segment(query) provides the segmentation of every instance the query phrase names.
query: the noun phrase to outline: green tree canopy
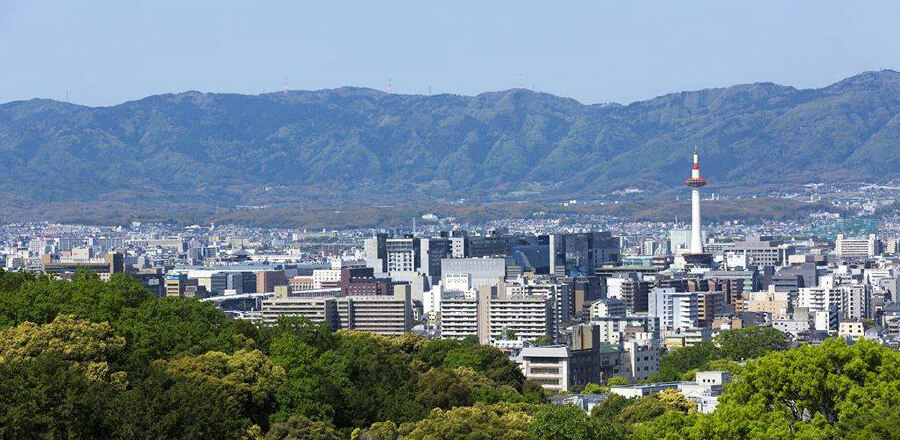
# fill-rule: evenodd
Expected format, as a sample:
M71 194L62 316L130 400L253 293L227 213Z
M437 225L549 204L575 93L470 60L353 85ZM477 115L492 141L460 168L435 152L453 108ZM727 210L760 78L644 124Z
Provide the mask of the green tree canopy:
M770 327L753 326L748 328L724 330L714 338L714 343L719 346L718 357L738 361L760 357L772 351L786 350L789 346L789 342L785 334L778 330Z
M85 319L79 319L72 315L58 315L51 323L40 325L26 322L0 332L0 362L18 362L35 359L39 357L53 357L73 364L90 379L112 381L124 385L125 381L125 374L120 372L112 372L108 361L117 355L124 347L124 339L115 335L112 328L106 323L93 323Z
M626 386L630 384L630 382L627 377L621 376L613 376L606 381L607 386Z
M900 409L900 354L876 343L863 340L848 346L843 340L828 340L818 346L805 346L791 350L772 353L757 360L749 362L738 380L730 385L715 413L699 420L694 433L699 438L818 438L830 437L845 438L883 438L882 434L896 435L896 425L892 426L885 424L897 420Z
M578 407L570 405L545 405L536 412L530 430L530 440L610 440L624 438L624 434L618 431L615 425L606 420L589 416Z
M398 440L527 440L530 436L530 426L533 418L529 413L533 409L521 405L503 404L487 406L477 402L474 406L456 408L446 411L438 409L431 411L427 417L420 421L401 424L399 431Z
M291 417L283 422L274 423L266 435L264 440L343 440L344 438L332 427L324 422L311 420L301 416Z
M453 371L444 368L438 367L419 375L416 400L423 408L430 410L434 408L447 409L462 406L470 406L474 401L470 387Z
M276 390L285 379L285 372L282 367L274 364L260 350L245 350L241 349L230 355L225 353L213 351L194 356L186 356L170 360L157 360L156 365L166 370L169 374L194 381L201 381L225 389L236 400L255 423L265 425L269 413L273 410Z
M126 349L122 361L126 371L141 371L153 360L170 358L180 355L195 355L210 351L218 351L229 353L241 348L250 348L253 344L252 339L237 330L246 328L241 322L230 319L211 304L194 299L178 298L163 298L144 302L139 307L124 309L121 315L113 324L115 331L126 339Z

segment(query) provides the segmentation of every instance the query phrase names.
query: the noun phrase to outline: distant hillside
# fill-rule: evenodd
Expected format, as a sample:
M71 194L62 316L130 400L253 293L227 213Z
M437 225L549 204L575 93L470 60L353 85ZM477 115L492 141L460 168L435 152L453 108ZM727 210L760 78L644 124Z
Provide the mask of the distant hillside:
M653 190L676 187L687 173L691 146L701 146L704 173L716 185L797 183L835 179L881 180L900 176L900 72L883 71L863 73L821 89L803 90L766 83L671 94L628 105L584 105L570 99L518 89L469 97L452 95L399 95L358 88L251 95L187 93L154 96L109 107L92 108L47 100L34 100L0 105L1 199L8 209L53 211L54 206L113 201L144 209L211 210L218 206L306 203L322 206L341 200L370 203L465 198L473 201L533 196L585 196L624 187L641 187Z

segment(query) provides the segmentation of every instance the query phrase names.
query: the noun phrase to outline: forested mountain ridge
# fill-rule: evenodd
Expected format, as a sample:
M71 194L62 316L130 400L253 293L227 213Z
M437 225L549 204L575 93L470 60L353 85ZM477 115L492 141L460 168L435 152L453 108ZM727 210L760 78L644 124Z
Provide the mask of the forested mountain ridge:
M670 188L679 184L688 171L689 151L695 145L701 146L704 175L722 185L859 179L882 180L900 175L900 72L866 72L820 89L803 90L766 83L675 93L626 105L584 105L571 99L519 89L468 96L446 95L401 95L357 88L250 95L189 92L154 96L109 107L89 107L41 99L0 104L0 154L3 158L0 189L21 201L43 203L112 199L137 201L200 200L231 205L267 200L365 200L373 194L425 199L464 197L473 200L520 192L583 196L625 187Z

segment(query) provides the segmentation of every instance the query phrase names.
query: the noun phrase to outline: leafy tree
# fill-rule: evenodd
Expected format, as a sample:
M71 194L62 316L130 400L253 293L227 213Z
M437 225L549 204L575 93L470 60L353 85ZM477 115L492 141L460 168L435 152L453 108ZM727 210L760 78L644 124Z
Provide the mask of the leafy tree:
M75 315L80 318L87 318L95 322L114 321L125 308L136 307L152 298L152 293L138 281L124 274L114 274L108 282L102 282L96 274L80 272L70 281L52 280L45 276L34 277L3 274L3 281L0 291L0 327L15 325L27 321L39 324L49 323L59 314Z
M494 347L476 344L466 344L449 351L443 361L442 366L452 369L460 367L468 367L483 374L499 384L512 386L518 390L522 389L524 378L519 368L508 357L505 353Z
M660 416L647 422L637 424L632 426L632 433L631 438L635 440L679 440L690 437L689 430L696 422L699 417L695 414L687 414L677 411L667 411Z
M672 409L679 412L687 414L694 414L697 410L696 404L690 401L681 393L674 389L666 389L654 395L661 402L667 405Z
M593 407L591 414L591 416L611 421L617 418L622 412L626 408L636 403L639 400L635 398L627 398L621 395L610 393L608 397Z
M900 354L876 343L863 340L848 346L843 340L828 340L818 346L803 346L795 349L773 353L748 363L739 380L732 383L720 399L720 405L711 416L700 418L692 431L699 438L719 439L776 438L883 438L882 434L896 435L896 426L890 427L884 421L898 421L897 413L900 405Z
M443 366L444 361L447 355L453 350L463 346L465 342L452 339L436 339L425 342L414 355L414 359L423 363L427 368Z
M244 334L240 333L237 329L245 328L238 321L230 319L211 304L194 299L178 298L163 298L150 301L146 301L136 308L125 309L117 320L112 323L116 331L126 339L126 348L123 354L122 364L126 371L133 372L144 370L149 363L157 359L167 359L179 355L191 354L196 355L212 350L230 353L238 349L252 346L252 341Z
M534 340L534 344L537 346L543 346L550 345L551 341L549 337L547 336L540 336Z
M38 357L54 357L73 364L89 379L112 381L124 386L125 382L125 373L111 371L108 360L121 351L124 345L124 339L114 334L112 328L106 323L93 323L87 320L76 318L72 315L59 315L50 323L42 325L27 322L0 332L0 362L17 362L34 359Z
M527 401L531 403L539 403L543 402L543 394L540 394L540 398L533 395L524 395L520 393L514 388L508 385L501 385L470 368L466 367L457 367L454 371L459 378L470 390L473 398L476 401L488 404L507 402L511 403ZM543 387L538 386L542 393Z
M419 376L418 383L418 392L415 400L424 408L428 410L435 408L448 409L460 406L470 406L473 402L472 394L468 385L453 371L438 367L434 368Z
M351 433L351 440L397 440L399 433L399 428L394 422L389 421L375 423L370 427L365 429L357 428Z
M717 346L711 342L702 342L695 345L672 349L660 357L660 366L659 371L653 378L654 381L668 382L679 380L682 374L689 371L697 369L711 360L719 359L719 350Z
M650 421L655 419L670 411L674 411L686 414L692 414L696 412L696 405L689 401L683 396L675 390L669 389L661 392L648 395L638 399L635 403L624 408L616 418L616 420L629 426L639 423Z
M276 391L285 378L285 371L281 366L275 365L259 350L240 350L231 355L220 352L212 351L196 356L186 356L169 361L163 360L156 361L156 365L166 370L169 374L194 381L202 381L224 389L236 400L255 423L266 426L268 414L273 410Z
M609 392L609 388L604 386L599 385L594 383L589 383L585 385L582 391L583 394L605 394Z
M55 355L22 359L15 361L0 361L0 438L13 439L109 438L116 427L109 416L112 410L109 404L122 389L115 384L89 379L81 371L71 368L72 364Z
M319 352L327 351L337 343L339 337L330 326L323 322L317 323L307 318L297 317L280 317L275 326L268 326L260 328L256 337L258 344L263 351L268 353L272 342L280 336L286 333L294 334L297 340L315 349Z
M530 440L602 440L623 438L623 434L619 432L613 424L603 419L590 417L579 408L571 405L545 405L536 413L530 429Z
M296 334L285 333L272 343L272 356L275 363L285 367L287 378L276 394L280 409L271 420L282 421L293 415L302 415L319 420L333 419L335 426L342 428L366 426L379 420L392 420L405 421L421 417L422 409L417 403L415 391L417 375L408 362L408 356L389 343L387 338L359 331L339 331L336 343L328 350L320 353L313 347L302 342Z
M285 380L276 391L276 400L280 409L270 417L274 421L283 421L294 415L302 415L314 420L332 420L340 395L328 392L325 374L317 360L321 354L319 350L304 341L305 337L295 332L283 332L270 343L271 360L286 371Z
M605 382L609 386L626 386L630 384L630 382L626 377L622 376L615 376L610 378Z
M333 427L324 422L311 420L301 416L292 417L285 421L273 424L271 428L265 437L265 440L342 440L343 438Z
M397 440L527 440L530 436L530 427L533 417L528 413L532 409L527 406L507 404L487 406L476 402L475 406L455 408L447 411L438 409L434 410L422 421L405 423L400 426Z
M540 384L532 380L525 380L522 385L522 389L521 393L525 402L537 404L542 403L546 403L547 399L546 392Z
M749 328L724 330L714 338L714 343L719 346L718 357L738 361L760 357L772 351L784 350L789 347L789 342L785 334L774 328L754 326Z
M135 382L134 387L119 395L110 405L112 409L108 421L116 428L112 438L125 439L232 439L236 440L246 438L253 425L240 404L227 388L204 381L190 380L169 374L160 367L151 367L149 372Z
M403 334L389 338L388 343L407 355L411 356L420 351L426 344L428 340L421 336L411 333L403 333Z

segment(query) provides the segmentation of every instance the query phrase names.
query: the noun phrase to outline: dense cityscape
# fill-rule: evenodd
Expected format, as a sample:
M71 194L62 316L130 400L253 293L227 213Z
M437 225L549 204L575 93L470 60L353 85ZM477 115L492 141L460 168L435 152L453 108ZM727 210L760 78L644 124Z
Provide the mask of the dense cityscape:
M900 90L898 2L857 2L586 1L546 2L515 0L432 2L401 0L320 2L211 0L142 2L0 1L0 411L1 440L900 440Z
M752 358L792 347L811 347L837 340L850 345L866 340L892 350L900 349L900 225L892 217L872 218L874 212L895 202L884 193L892 187L867 185L857 192L811 185L807 194L790 194L842 207L846 216L822 211L803 220L726 221L703 224L701 189L708 183L700 174L698 150L694 150L694 167L685 183L692 192L692 217L681 222L640 222L607 216L536 213L530 218L493 220L482 224L463 224L430 213L411 220L409 228L324 230L261 229L227 225L132 224L112 227L34 223L4 225L0 231L1 257L6 273L37 274L78 284L90 279L110 283L122 274L137 281L159 301L166 298L219 309L232 322L245 322L261 329L302 324L332 331L357 331L388 338L413 337L420 341L450 341L449 348L489 346L521 374L511 401L545 401L558 408L578 408L586 418L619 408L606 419L610 436L637 435L657 421L657 416L623 422L624 408L670 398L688 414L716 414L720 396ZM331 419L338 430L355 427L354 438L394 438L408 428L384 427L375 416L367 425ZM428 370L426 375L445 374L440 380L459 381L462 374L490 374L447 369L439 365ZM311 413L296 429L328 429ZM434 406L450 410L460 404L451 397L432 397ZM464 361L459 368L480 369Z

